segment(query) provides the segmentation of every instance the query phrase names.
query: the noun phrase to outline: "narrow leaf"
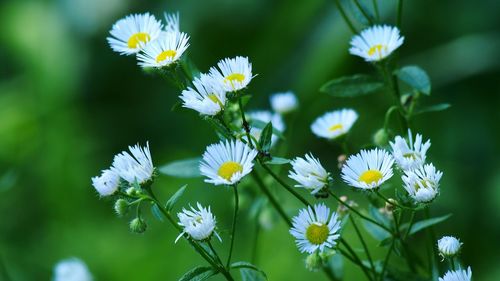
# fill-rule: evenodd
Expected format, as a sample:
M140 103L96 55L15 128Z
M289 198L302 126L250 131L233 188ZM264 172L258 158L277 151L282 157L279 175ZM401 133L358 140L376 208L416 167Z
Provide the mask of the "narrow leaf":
M165 221L164 220L163 216L159 208L156 204L152 204L151 209L151 211L154 217L161 222Z
M431 91L431 83L428 75L424 70L417 66L406 66L396 71L396 74L399 79L407 84L416 90L426 95L430 95Z
M271 160L267 161L266 164L275 165L281 165L286 164L291 162L291 160L284 158L276 157L272 157Z
M452 214L448 214L448 215L432 218L420 221L416 223L411 227L410 234L414 234L424 229L442 222L446 220L452 216Z
M174 205L183 194L187 186L188 185L184 185L168 200L165 207L167 211L171 211Z
M259 120L251 120L250 122L252 126L260 129L264 129L267 125L268 124L264 122ZM272 129L273 134L280 138L280 139L285 140L283 133L275 128Z
M368 75L364 75L358 74L359 75L349 76L343 77L332 80L323 85L320 89L321 92L326 93L332 96L337 97L354 97L361 96L374 93L378 91L383 88L384 84L373 77Z
M271 143L273 131L273 127L271 122L269 122L264 128L261 133L260 139L259 140L259 144L260 148L264 151L269 151L269 150L271 147Z
M447 103L440 103L442 104L437 104L424 107L421 108L417 110L414 114L414 115L418 115L423 113L432 112L442 111L447 109L452 106L451 105Z
M231 268L240 269L241 269L242 276L243 280L267 280L267 276L265 272L261 270L254 265L248 262L240 261L239 262L235 262L231 264ZM243 274L244 270L244 269L248 269L252 271L254 271L254 273L258 273L258 275L252 274L248 274L250 278L250 276L255 279L245 279ZM259 276L265 278L258 278Z
M190 159L185 159L172 162L164 165L158 169L163 174L174 177L185 178L193 178L202 177L199 169L199 165L201 158L188 158Z
M211 267L203 267L199 266L192 269L183 275L179 280L180 281L200 281L205 280L218 273Z

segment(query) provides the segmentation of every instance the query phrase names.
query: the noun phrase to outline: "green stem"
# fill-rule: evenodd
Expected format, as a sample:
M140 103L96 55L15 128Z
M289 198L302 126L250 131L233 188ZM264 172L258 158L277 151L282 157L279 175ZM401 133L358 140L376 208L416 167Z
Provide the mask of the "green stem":
M385 272L387 267L390 256L394 248L395 243L395 239L393 239L391 243L391 245L387 254L384 260L383 266L380 277L379 281L383 281L384 279Z
M369 280L373 280L371 274L370 275L366 267L362 262L355 252L351 247L343 238L339 238L339 242L346 248L351 255L352 257L355 261L354 263L360 267L368 279Z
M369 262L372 270L373 275L374 273L374 277L376 280L377 275L375 267L373 261L366 243L357 225L353 216L351 216L349 217L357 235L363 247Z
M289 192L292 194L305 205L308 206L312 205L311 204L291 187L287 184L277 175L265 164L261 162L260 161L261 166L281 185Z
M375 14L377 21L381 20L380 19L380 17L379 10L377 0L372 0L372 2Z
M406 113L402 104L401 103L401 96L399 88L399 83L397 78L392 72L389 68L388 63L384 62L382 66L379 67L379 70L382 74L390 91L392 92L394 99L395 104L399 109L401 125L403 132L407 132L409 126L408 121L406 117Z
M262 180L261 178L255 169L254 169L252 173L252 175L255 181L263 193L266 195L270 202L282 218L287 224L290 228L292 226L292 222L291 221L288 217L286 213L278 202L277 200L269 190Z
M398 28L401 28L402 15L403 5L403 0L398 0L397 15L397 17L396 24Z
M454 261L454 257L452 257L448 260L450 260L450 262L452 270L456 270L455 262Z
M378 191L378 190L374 192L382 199L382 200L391 205L393 205L397 207L398 208L402 209L411 210L413 211L413 209L408 207L403 206L399 204L394 201L389 201L389 199L383 195Z
M352 207L347 203L343 201L338 197L329 189L328 190L329 194L337 201L344 206L357 215L365 220L378 226L385 230L391 234L393 234L393 231L388 227L378 222L373 219L362 214L354 208Z
M231 239L229 253L226 267L228 268L230 267L231 259L233 251L234 242L236 226L238 212L239 204L239 198L238 194L237 185L233 185L234 197L234 203L235 201L233 220L232 224Z
M356 28L354 26L348 17L340 2L340 0L335 0L335 3L339 11L339 12L347 25L352 32L352 33L356 34L357 32Z
M430 244L433 252L432 259L432 263L434 268L435 266L437 270L435 271L439 272L439 264L437 263L437 259L438 255L437 248L434 246L436 242L437 241L435 232L434 231L434 227L432 226L431 225L428 229L428 234L430 238L431 242ZM430 219L430 209L428 206L425 210L425 217L426 219ZM431 268L431 274L432 276L434 272ZM434 277L433 275L433 279L434 281Z
M404 235L403 239L406 240L410 232L414 222L415 215L415 211L411 211L410 222L409 220L409 225Z
M415 273L416 269L414 264L411 259L410 254L409 248L407 246L400 233L400 226L399 221L401 221L402 213L401 211L399 214L399 219L398 217L394 215L394 219L396 231L396 236L395 234L394 239L399 239L403 248L405 258L409 268L410 268L413 273Z
M223 266L223 264L220 258L220 257L214 248L210 240L207 243L209 247L212 252L213 256L215 256L218 263L222 266Z
M242 126L246 134L248 141L249 144L251 148L254 148L250 132L250 127L246 119L241 98L238 98L238 103L241 116L242 120Z
M255 229L253 245L251 256L251 260L252 264L256 264L257 259L258 247L259 238L260 230L261 229L258 217L258 213L256 217Z
M368 21L369 25L373 25L373 20L371 18L362 6L358 0L354 0L354 2L357 7L366 19Z

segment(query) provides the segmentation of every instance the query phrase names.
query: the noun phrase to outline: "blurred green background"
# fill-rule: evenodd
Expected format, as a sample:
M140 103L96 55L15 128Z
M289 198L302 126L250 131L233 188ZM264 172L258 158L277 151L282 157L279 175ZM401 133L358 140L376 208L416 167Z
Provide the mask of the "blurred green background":
M204 263L184 241L174 244L176 234L171 227L149 218L149 229L143 236L129 233L126 219L117 218L112 212L112 201L98 198L89 179L111 164L112 156L132 144L150 142L154 162L157 166L176 159L199 156L207 145L218 140L207 125L194 112L186 110L171 112L170 108L178 99L179 91L162 78L143 74L133 58L112 53L105 40L113 23L127 14L149 11L160 17L164 11L180 11L181 29L191 36L189 55L203 72L220 59L237 55L249 56L258 75L251 83L251 108L268 108L268 95L274 91L294 90L303 104L288 138L291 148L286 156L293 157L312 151L331 171L335 170L338 148L316 138L310 133L309 126L313 119L328 110L349 106L361 114L350 138L356 148L370 141L373 133L382 126L384 113L391 103L390 97L380 94L354 99L339 100L318 92L318 88L329 79L360 72L374 72L370 66L347 52L350 34L331 1L310 0L306 1L231 0L181 1L76 0L32 1L4 0L0 5L0 177L0 280L25 280L49 280L55 263L60 259L75 256L85 260L97 280L175 280L192 267ZM437 228L437 235L457 235L464 243L462 261L473 268L474 280L500 281L500 160L500 52L500 6L497 0L470 1L462 0L422 1L405 1L402 31L407 40L400 50L401 64L418 64L428 71L433 83L433 93L426 103L448 102L453 105L447 111L425 115L415 120L415 129L433 140L428 159L444 171L441 195L432 207L434 215L453 213L453 217ZM324 278L321 273L308 273L303 266L304 256L298 252L284 224L277 220L270 229L264 228L259 235L256 264L267 272L270 280L303 280ZM162 198L166 198L185 182L189 184L188 191L177 207L196 201L212 206L225 242L232 215L231 190L205 184L199 179L185 181L162 176L154 186ZM254 223L248 216L253 185L246 184L237 234L235 260L249 260L254 247ZM291 215L301 206L280 189L273 187ZM384 22L394 23L395 0L382 0ZM348 264L345 280L363 280L358 270ZM227 243L215 243L225 257ZM263 218L267 225L276 214L271 213ZM359 245L348 228L345 236ZM349 193L343 185L338 193Z

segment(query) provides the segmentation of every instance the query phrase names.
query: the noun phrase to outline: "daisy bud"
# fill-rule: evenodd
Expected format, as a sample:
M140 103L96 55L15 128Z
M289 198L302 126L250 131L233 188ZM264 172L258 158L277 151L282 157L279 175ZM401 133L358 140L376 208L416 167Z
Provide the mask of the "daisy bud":
M146 231L147 225L144 220L141 219L143 218L137 217L131 221L129 226L131 231L135 233L142 233Z
M389 142L389 137L385 129L383 128L381 128L374 134L373 139L374 144L380 147L386 146Z
M342 167L345 163L347 159L347 156L344 154L340 154L342 155L339 155L337 159L338 163L338 168L341 169L342 169Z
M437 244L439 252L442 257L452 257L458 254L463 243L460 242L460 240L452 236L445 236L438 240Z
M306 257L305 264L306 268L311 271L317 271L321 269L322 265L322 260L318 253L316 252L314 252Z
M126 200L122 199L118 199L115 203L114 205L114 209L118 216L123 216L127 213L129 206L128 202Z

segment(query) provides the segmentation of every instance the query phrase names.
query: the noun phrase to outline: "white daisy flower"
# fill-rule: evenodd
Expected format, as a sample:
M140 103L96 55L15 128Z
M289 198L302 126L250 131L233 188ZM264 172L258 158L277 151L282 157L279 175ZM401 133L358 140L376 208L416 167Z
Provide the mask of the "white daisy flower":
M408 170L417 168L421 166L425 163L427 150L430 148L431 144L430 140L427 140L424 144L422 141L422 135L418 134L416 136L415 142L413 142L412 132L408 130L409 143L404 138L400 136L396 136L394 142L390 142L392 149L392 154L398 166L403 170Z
M379 61L389 56L396 49L403 44L404 37L400 36L400 32L398 28L385 25L384 26L376 25L362 31L360 35L355 35L350 42L351 46L349 50L350 54L362 57L368 62Z
M65 260L59 261L54 268L54 272L53 281L92 281L93 278L88 268L85 263L81 260L77 258L71 258Z
M142 67L153 67L160 68L171 64L179 60L183 53L185 52L189 45L188 41L189 37L187 34L179 32L162 32L160 36L155 40L146 45L137 56L138 64Z
M214 184L215 185L231 185L240 181L243 177L251 172L253 167L253 160L257 155L258 151L249 147L241 141L237 140L235 141L230 141L222 142L208 146L203 156L203 159L200 165L201 174L209 178L204 180L205 182Z
M120 177L116 172L109 169L107 169L102 171L101 175L92 178L92 183L97 192L102 196L107 196L111 195L118 190L120 179Z
M453 271L448 271L444 276L439 278L439 281L471 281L472 277L472 272L470 267L468 267L466 271L461 269Z
M189 87L181 93L180 97L183 101L183 107L192 109L203 115L207 115L212 116L216 115L224 109L226 102L226 94L217 82L210 76L202 73L199 78L195 78L193 82L194 88Z
M182 212L178 213L177 215L180 221L179 225L183 227L183 232L176 238L175 243L186 233L195 240L205 240L210 238L213 233L217 236L220 241L222 241L219 235L214 231L216 226L216 220L215 216L211 213L210 206L207 208L202 207L201 204L197 203L198 210L192 207L188 210L183 208Z
M404 183L404 187L410 196L417 202L422 203L426 203L430 202L438 195L439 191L439 182L443 174L442 172L437 170L432 164L427 164L414 170L408 170L404 172L402 179Z
M132 155L125 151L115 156L113 162L111 169L127 182L132 183L136 181L140 184L148 181L152 179L154 171L154 167L153 165L149 147L149 143L147 143L145 148L138 145L133 146L129 146L129 150Z
M319 117L312 123L311 128L312 131L316 136L328 139L334 139L347 133L358 118L358 114L354 110L350 109L335 110L337 111L328 112L323 115Z
M147 43L156 39L160 35L162 27L162 23L152 15L146 13L144 14L138 14L130 15L117 21L113 26L110 32L111 36L107 38L107 40L113 50L121 54L128 55L138 53Z
M178 33L180 32L180 24L179 13L177 12L178 13L174 13L168 14L170 13L164 13L164 16L166 23L164 30L167 32L171 32Z
M342 167L342 178L348 185L363 189L373 189L378 187L393 176L393 172L392 167L394 160L390 154L384 150L380 149L373 149L371 150L361 150L358 154L350 156Z
M276 112L283 115L291 112L295 110L298 106L298 100L294 93L290 91L286 92L280 93L276 93L270 96L270 100L271 108Z
M299 183L294 187L302 187L308 190L313 194L317 193L321 190L326 187L330 179L330 175L323 167L318 159L314 158L312 154L306 154L304 158L296 157L291 163L293 171L289 171L289 177Z
M442 257L450 257L454 256L458 254L463 243L460 242L460 240L452 236L445 236L438 240L437 244L439 252Z
M272 114L270 111L262 110L258 111L253 111L248 113L246 117L247 117L250 124L253 120L262 122L266 124L270 122L272 123L273 129L278 131L282 133L284 132L286 127L284 122L282 116L276 113ZM250 130L250 134L256 139L259 140L263 129L252 126ZM274 133L271 138L271 145L274 146L278 140L278 135L277 137Z
M217 67L219 68L213 67L210 70L210 74L215 80L219 82L223 89L228 92L234 92L242 89L246 87L250 82L253 77L252 74L252 66L247 57L238 56L234 58L227 58L222 60L218 62Z
M312 253L318 250L322 253L326 248L332 248L337 244L336 241L339 237L340 223L337 213L333 212L330 217L330 209L322 203L314 205L314 209L309 206L300 210L298 216L293 217L293 226L290 230L290 232L296 239L296 243L300 251L303 252Z

